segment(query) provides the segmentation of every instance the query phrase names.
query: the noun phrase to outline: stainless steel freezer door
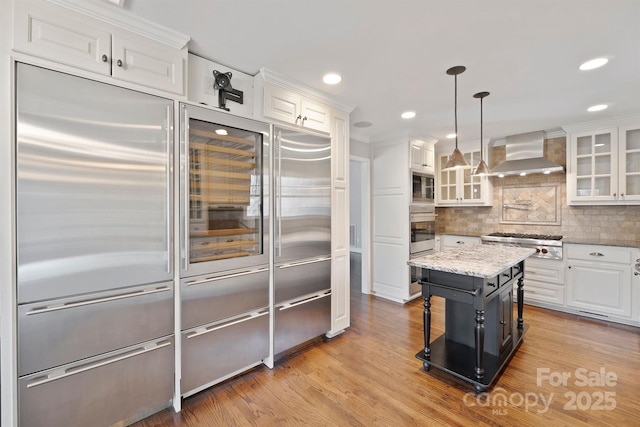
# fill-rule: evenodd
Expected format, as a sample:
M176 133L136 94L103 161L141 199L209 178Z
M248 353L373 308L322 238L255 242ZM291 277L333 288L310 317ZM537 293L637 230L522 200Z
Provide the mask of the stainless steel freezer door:
M182 310L182 330L187 329L263 307L269 305L269 269L267 265L258 268L235 271L222 274L189 278L181 280Z
M182 369L181 394L197 391L204 386L212 384L237 371L259 362L269 355L269 310L265 308L258 311L235 317L228 320L185 331L182 334Z
M29 65L18 63L16 76L17 208L18 303L24 303L163 281L172 279L171 242L171 162L173 122L173 102L165 99Z
M305 342L324 334L331 329L331 292L327 289L326 291L304 297L296 300L292 300L274 307L274 356Z
M86 360L81 363L68 365L52 371L45 371L18 379L19 407L19 426L24 427L59 426L71 427L104 426L111 425L125 421L120 425L129 425L131 418L167 406L173 396L174 346L173 336Z
M275 151L274 168L276 194L275 205L275 234L276 262L321 256L331 252L331 141L328 137L277 128L274 131L274 147Z
M303 260L277 265L275 266L274 275L275 303L283 302L287 300L323 290L331 287L331 256L325 256L308 260Z
M173 332L173 284L168 282L142 287L136 287L86 296L47 301L46 303L23 304L18 307L18 375L25 375L121 348L169 335Z

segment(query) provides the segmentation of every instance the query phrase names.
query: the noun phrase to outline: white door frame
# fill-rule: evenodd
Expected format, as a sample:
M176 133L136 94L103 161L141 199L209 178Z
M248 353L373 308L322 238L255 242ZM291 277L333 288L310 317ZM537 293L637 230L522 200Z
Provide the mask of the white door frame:
M360 196L361 206L361 214L362 234L361 238L362 268L361 273L362 293L371 294L371 227L371 214L370 177L371 159L359 156L351 155L348 160L356 161L361 164L361 192Z

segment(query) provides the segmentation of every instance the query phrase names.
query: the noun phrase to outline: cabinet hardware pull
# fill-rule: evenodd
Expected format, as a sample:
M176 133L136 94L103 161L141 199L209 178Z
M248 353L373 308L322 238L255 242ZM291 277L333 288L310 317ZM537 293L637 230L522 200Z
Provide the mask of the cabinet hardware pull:
M255 270L245 271L233 274L226 275L207 278L202 280L191 281L186 283L187 286L199 285L200 284L215 282L216 281L229 279L242 276L263 272L268 271L267 267L261 268Z
M591 256L595 256L600 257L604 256L604 254L597 252L592 252L588 254Z
M106 54L103 54L101 58L102 62L108 62L108 58Z
M123 61L119 59L117 61L117 65L118 67L122 67L123 65Z
M269 310L266 310L262 312L254 312L249 315L233 321L211 327L197 330L187 335L186 338L189 339L216 331L221 329L248 321L269 314Z
M306 116L302 118L302 124L304 127L304 123L307 119L307 118Z
M503 320L503 321L498 322L502 325L505 325L506 323L507 322Z
M489 282L488 281L488 286L492 287L496 287L495 283Z
M159 342L149 345L140 347L128 353L111 358L105 359L94 364L84 366L77 368L71 368L61 372L55 372L44 378L27 384L27 388L35 387L41 385L60 379L91 370L124 360L168 346L172 344L169 340L164 342Z
M298 121L298 120L302 119L302 116L300 115L298 115L295 120L296 125Z
M635 277L636 276L639 276L640 274L639 272L634 272Z
M465 242L463 241L456 241L456 244L465 244Z
M506 273L503 273L502 276L505 277L510 277L510 274Z
M92 299L61 304L55 304L43 307L34 308L25 314L28 316L73 308L119 300L123 299L169 291L171 288L167 286L164 286L155 288L153 287L132 292L101 298Z

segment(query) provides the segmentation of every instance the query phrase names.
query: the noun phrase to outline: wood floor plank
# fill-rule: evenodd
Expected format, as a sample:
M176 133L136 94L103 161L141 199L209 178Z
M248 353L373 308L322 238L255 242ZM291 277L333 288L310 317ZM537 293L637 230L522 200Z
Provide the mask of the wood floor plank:
M422 317L423 307L421 298L403 305L359 293L356 289L351 296L352 326L336 338L318 342L278 361L272 370L262 366L183 400L183 410L178 415L167 409L137 423L136 427L255 426L511 426L633 426L640 411L640 369L640 329L589 319L525 305L524 317L530 328L521 347L489 393L475 394L471 386L434 369L426 373L414 355L423 345ZM579 372L596 375L602 369L618 376L615 385L581 385L577 384ZM438 298L432 297L432 340L444 332L444 302ZM539 368L550 375L570 375L564 383L558 385L539 375ZM607 410L604 400L597 401L606 394L613 409Z

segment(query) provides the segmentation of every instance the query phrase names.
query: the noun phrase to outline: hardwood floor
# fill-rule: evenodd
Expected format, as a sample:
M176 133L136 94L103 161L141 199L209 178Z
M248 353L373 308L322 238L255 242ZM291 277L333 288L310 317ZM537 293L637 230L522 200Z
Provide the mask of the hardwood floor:
M489 393L476 396L472 386L432 369L427 373L414 355L422 346L422 298L403 305L359 293L359 289L352 289L351 300L352 326L341 335L305 348L278 361L273 371L263 366L184 400L182 412L177 414L167 409L137 423L137 427L188 426L454 426L541 426L637 426L640 412L640 329L597 321L525 305L524 317L530 328L521 347ZM433 340L443 333L444 305L441 299L432 297Z

